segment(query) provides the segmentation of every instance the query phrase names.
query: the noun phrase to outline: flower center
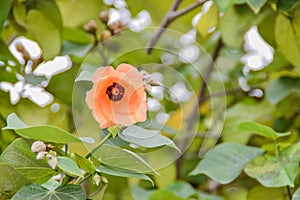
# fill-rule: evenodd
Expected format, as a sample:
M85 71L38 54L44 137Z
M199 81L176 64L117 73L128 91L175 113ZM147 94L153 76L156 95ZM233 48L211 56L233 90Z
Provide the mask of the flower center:
M125 92L124 86L123 88L120 84L119 84L115 82L113 82L113 84L107 87L106 92L106 93L108 96L110 100L115 101L120 101L122 98Z

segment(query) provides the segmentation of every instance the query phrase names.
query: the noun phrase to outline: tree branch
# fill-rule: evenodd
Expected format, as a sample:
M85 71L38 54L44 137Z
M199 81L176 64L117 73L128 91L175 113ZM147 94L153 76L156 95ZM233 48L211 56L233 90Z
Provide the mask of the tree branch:
M220 51L223 46L222 40L220 38L219 40L214 51L212 55L212 59L208 67L207 68L203 78L202 79L201 86L199 90L198 99L198 100L192 112L188 118L187 121L184 138L183 138L181 143L178 145L180 149L186 149L193 133L192 131L195 124L198 120L198 116L199 108L207 99L207 96L205 95L207 86L211 75L213 71L215 63ZM177 177L181 176L179 175L180 171L182 162L183 155L176 161L177 171Z
M205 95L206 90L209 79L214 67L215 63L216 60L221 49L223 45L223 44L220 38L215 49L215 50L212 56L212 59L208 67L202 80L200 90L199 89L198 101L194 108L192 113L189 117L187 123L187 132L190 133L194 125L197 120L198 109L205 101L206 100Z
M199 0L189 6L185 8L180 10L173 13L172 16L173 20L179 17L180 17L185 14L200 6L209 0Z
M146 46L146 51L149 55L152 52L153 48L156 44L163 33L164 33L165 29L166 28L175 20L185 14L198 7L203 4L209 0L199 0L193 4L181 10L177 11L176 11L182 0L175 0L173 4L168 12L165 16L160 25L158 29L149 42Z

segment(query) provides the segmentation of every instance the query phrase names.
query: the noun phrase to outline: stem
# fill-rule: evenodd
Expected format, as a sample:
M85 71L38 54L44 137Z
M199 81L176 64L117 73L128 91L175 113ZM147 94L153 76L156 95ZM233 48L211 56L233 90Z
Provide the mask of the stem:
M94 174L91 173L89 174L83 178L81 178L81 177L76 180L74 184L80 184L84 182L88 179Z
M286 186L287 191L289 198L289 200L292 200L292 194L291 190L289 186Z
M65 157L68 157L68 144L65 144Z
M277 141L277 140L276 138L274 142L275 144L275 154L276 158L279 158L279 145Z
M107 137L103 138L95 148L91 150L91 152L86 155L85 158L90 158L92 155L93 154L107 141L111 136L112 138L112 133L110 132L105 136Z
M214 68L215 62L223 45L222 41L220 38L219 40L214 51L212 55L212 59L208 67L207 68L203 78L202 79L201 85L199 91L198 97L198 101L194 106L193 112L190 115L187 120L187 124L186 126L185 133L186 133L179 146L180 149L184 149L188 147L187 146L191 137L193 128L198 119L197 117L198 115L199 107L207 100L206 95L205 95L208 83L209 80ZM179 179L180 175L180 172L182 164L183 155L176 161L177 171L177 176Z
M168 12L165 16L160 25L157 31L154 35L149 42L146 47L146 51L149 55L152 52L153 48L158 41L162 34L163 34L165 30L173 21L187 13L203 4L209 0L199 0L187 7L181 10L177 11L176 11L182 1L183 0L175 0L172 6Z

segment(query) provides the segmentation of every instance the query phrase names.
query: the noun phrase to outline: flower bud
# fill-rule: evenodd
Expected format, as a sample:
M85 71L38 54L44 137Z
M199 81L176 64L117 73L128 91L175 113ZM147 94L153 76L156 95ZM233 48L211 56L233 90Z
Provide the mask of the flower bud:
M94 34L95 34L97 30L97 26L95 21L94 20L90 20L89 23L88 23L84 25L84 29L87 33Z
M107 178L102 176L102 181L104 184L108 184L108 182Z
M113 35L117 35L121 33L123 30L122 28L118 28L113 31Z
M112 36L112 34L110 30L104 30L101 34L101 41L104 41L108 39Z
M49 160L48 161L48 165L53 169L55 169L58 162L57 158L56 157L51 155L50 157L48 153L48 156L47 156Z
M35 153L42 152L42 151L46 151L46 144L45 146L44 142L40 141L35 141L37 142L33 142L31 146L31 151Z
M119 21L116 21L109 25L109 28L113 34L114 35L120 34L123 30L123 26L121 22L122 21L117 20Z
M145 91L148 93L152 92L151 91L151 86L150 85L145 83L144 86Z
M93 177L93 181L95 185L96 184L98 186L101 180L101 176L99 174L95 174Z
M20 43L17 43L16 46L17 51L19 51L22 55L24 60L27 61L31 60L31 57L29 53L26 49L24 45Z
M101 21L105 24L107 24L109 20L109 13L107 11L103 11L99 13L99 17Z
M41 151L37 153L36 160L40 160L44 159L48 152L44 151Z

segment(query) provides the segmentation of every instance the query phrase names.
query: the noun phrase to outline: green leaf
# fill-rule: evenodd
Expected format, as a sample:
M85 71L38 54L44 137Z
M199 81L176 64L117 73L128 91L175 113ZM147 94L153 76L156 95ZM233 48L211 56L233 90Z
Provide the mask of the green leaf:
M0 170L1 174L0 179L0 199L8 199L24 185L28 183L29 181L27 180L22 176L13 168L7 164L1 163L0 164Z
M24 138L49 142L60 143L58 144L73 143L79 143L82 141L81 140L67 132L57 127L47 125L43 126L34 126L28 127L23 121L22 122L14 112L7 117L7 125L4 129L10 129L14 130L17 134Z
M5 62L9 62L7 61L11 60L17 63L18 63L15 58L10 52L8 49L8 48L5 42L1 39L0 40L0 60Z
M0 12L0 33L1 33L3 25L6 20L7 17L10 10L11 4L10 0L3 0L1 1Z
M204 199L205 200L225 200L223 197L211 194L206 193L199 191L198 190L198 195L200 199L200 200Z
M251 9L257 14L267 1L268 0L246 0Z
M124 170L113 168L110 167L102 164L103 165L101 165L97 167L96 168L98 172L108 174L110 175L122 177L135 178L146 180L150 182L154 187L154 183L151 178L144 174L137 173L132 171Z
M57 161L57 166L62 170L68 174L70 175L83 177L83 175L80 169L75 162L71 159L66 157L58 156L57 159L58 163Z
M239 176L243 169L250 160L263 153L263 150L259 148L251 147L238 144L230 143L225 143L218 145L202 159L196 167L190 174L191 175L205 174L214 180L222 184L226 184L229 183Z
M16 171L24 177L33 182L36 182L41 183L46 181L50 178L55 174L56 174L56 171L50 168L45 160L36 160L36 154L32 152L29 143L25 140L21 138L14 140L5 150L0 157L0 162L8 164L13 167Z
M46 16L40 11L35 9L31 9L28 13L27 18L26 16L28 30L34 35L41 48L43 52L43 57L45 60L49 60L53 58L60 53L61 46L60 31L58 27ZM51 40L48 39L51 38Z
M266 154L262 156L257 157L248 163L244 171L250 177L254 178L266 187L277 187L290 186L294 187L294 183L297 173L300 159L299 155L300 151L300 143L295 143L297 144L292 145L280 152L278 157L271 155Z
M77 43L69 41L63 41L62 45L61 54L62 55L71 55L75 56L79 58L83 58L88 54L91 49L93 45L91 44L87 44Z
M259 32L259 33L264 40L270 45L274 47L276 47L275 35L274 34L276 17L277 15L273 10L269 9L270 11L267 16L263 19L261 23L258 24L257 28ZM276 55L275 56L274 54L274 59L276 59ZM275 50L275 55L276 53L276 51ZM273 69L272 67L271 69ZM274 60L273 61L274 63Z
M57 187L54 191L50 191L44 187L34 183L35 184L26 185L19 190L13 197L12 200L31 200L35 199L44 200L67 200L65 199L72 200L81 200L86 199L86 195L84 191L80 185L70 184Z
M226 12L229 8L235 4L241 4L246 2L246 0L216 0L216 3L218 7L221 12Z
M94 195L90 196L87 197L91 197L88 199L98 200L102 200L104 198L105 192L108 186L108 184L103 184L105 185L101 186L100 191L97 191L98 193Z
M13 5L13 15L15 20L18 24L19 25L25 28L27 23L26 22L26 8L25 4L21 3L20 3Z
M300 21L300 6L298 6L288 19L284 14L279 14L276 20L275 29L275 38L278 46L284 56L294 65L298 67L300 67L300 25L299 27Z
M144 160L141 157L134 153L128 150L119 148L115 146L104 144L92 155L96 158L102 163L109 166L121 169L128 170L140 173L147 173L152 172L156 173L156 171Z
M90 173L91 173L95 172L95 168L93 164L87 159L78 154L75 154L75 160L79 167L85 171L85 172Z
M247 196L247 200L263 200L267 198L268 199L289 200L287 199L289 199L286 193L286 189L284 188L268 188L258 185L260 186L256 186L250 190Z
M165 190L158 190L156 191L155 191L150 195L148 200L164 200L168 199L177 200L183 200L182 198L178 197L173 193L171 191Z
M29 74L26 74L22 76L25 78L27 84L28 83L35 85L43 83L42 82L47 80L45 76L39 76L31 74L27 75Z
M160 134L160 132L156 130L149 130L139 127L140 126L131 125L121 132L119 132L119 137L125 141L144 147L148 148L152 148L166 145L171 147L175 149L180 152L180 150L175 144L172 140Z
M78 76L75 81L77 82L78 81L91 81L92 73L88 71L82 71Z
M93 42L93 41L89 36L88 38L87 33L79 29L75 28L68 27L64 27L62 33L64 41L65 40L71 41L77 43L85 44Z
M281 137L287 136L291 134L290 132L280 133L275 131L271 128L267 126L254 122L243 122L239 124L238 130L239 132L254 133L262 136L268 138L275 140Z
M290 10L297 2L300 2L297 0L278 0L277 2L277 6L279 9L279 11L286 12Z
M204 37L205 37L210 34L208 32L211 28L216 26L218 22L219 16L218 8L217 8L216 4L212 4L207 12L203 14L197 24L197 29L200 34Z
M50 180L46 182L41 185L42 186L47 189L51 191L54 191L59 185L60 187L60 183L52 179L50 179Z
M197 196L196 190L192 187L189 183L181 181L182 182L176 182L172 184L167 186L166 189L172 192L177 196L182 198L184 199L188 199L188 198L196 195Z
M148 191L137 186L138 185L132 184L131 187L132 194L133 200L148 200L150 195L151 195L152 191Z
M104 8L102 6L104 1L100 0L86 0L84 1L56 1L57 4L60 10L62 17L64 26L69 27L76 27L81 26L85 23L92 19L96 19L98 17L99 13L100 10Z
M291 94L295 92L299 92L300 90L300 79L296 78L288 77L281 77L277 79L276 79L269 84L266 89L266 96L268 100L271 104L276 104L283 100L286 97Z
M300 187L298 187L298 188L294 193L292 199L293 200L300 200Z
M45 1L36 1L36 6L35 8L43 13L47 18L48 19L60 30L61 30L62 26L62 19L60 11L57 5L55 0L49 0Z
M223 141L227 142L231 142L243 144L247 144L249 139L251 136L251 134L238 134L238 132L237 128L241 122L246 121L254 121L263 117L271 112L273 108L267 100L265 100L258 102L256 100L250 99L246 99L239 102L230 108L226 110L226 118L224 126L222 133L222 137Z
M249 30L250 27L256 24L256 19L257 21L260 17L256 16L248 7L245 6L237 8L233 7L229 9L228 10L228 11L224 13L224 16L220 18L220 28L222 39L226 45L230 47L237 48L241 48L244 41L244 37L245 33Z

